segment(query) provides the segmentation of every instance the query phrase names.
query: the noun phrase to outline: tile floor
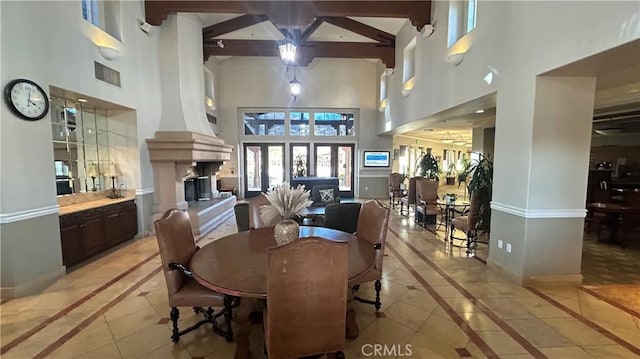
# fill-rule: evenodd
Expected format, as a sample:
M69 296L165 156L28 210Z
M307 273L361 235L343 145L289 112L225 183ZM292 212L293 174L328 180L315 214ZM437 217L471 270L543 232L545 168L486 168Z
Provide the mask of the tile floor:
M384 266L381 313L377 315L371 306L355 302L360 337L347 343L346 358L395 358L636 358L640 357L640 317L606 302L580 288L552 286L529 289L511 284L476 259L467 257L464 249L447 246L433 233L414 225L413 221L394 213L391 220ZM8 358L232 358L235 347L204 327L183 337L177 345L171 343L166 292L155 237L134 241L71 272L39 295L7 301L0 306L0 356ZM237 230L232 217L213 232L200 239L200 246ZM251 340L254 358L263 358L261 326L252 327ZM180 325L195 321L196 317L189 308L183 308ZM373 344L386 344L387 352L373 353ZM373 295L372 285L366 285L359 290L365 295Z

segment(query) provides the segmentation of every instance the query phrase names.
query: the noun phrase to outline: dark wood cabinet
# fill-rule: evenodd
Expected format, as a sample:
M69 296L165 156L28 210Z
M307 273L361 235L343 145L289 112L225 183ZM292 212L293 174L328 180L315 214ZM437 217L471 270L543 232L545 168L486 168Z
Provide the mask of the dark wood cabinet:
M134 237L137 233L137 212L135 202L132 200L124 202L60 216L60 228L63 262L64 266L70 266L102 251Z

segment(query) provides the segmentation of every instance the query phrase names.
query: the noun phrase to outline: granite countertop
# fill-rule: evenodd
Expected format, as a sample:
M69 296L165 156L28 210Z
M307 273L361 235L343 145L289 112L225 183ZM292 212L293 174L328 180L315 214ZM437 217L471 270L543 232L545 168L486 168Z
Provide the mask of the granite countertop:
M59 207L59 216L82 211L105 206L124 202L132 200L135 200L135 197L124 197L115 199L106 198L74 204Z

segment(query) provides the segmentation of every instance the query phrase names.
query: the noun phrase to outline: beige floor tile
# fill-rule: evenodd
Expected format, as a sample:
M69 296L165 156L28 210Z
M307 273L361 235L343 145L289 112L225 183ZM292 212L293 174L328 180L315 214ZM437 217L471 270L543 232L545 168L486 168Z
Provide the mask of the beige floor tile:
M118 340L148 327L156 325L161 318L149 303L145 299L146 307L141 307L138 311L108 321L111 332L115 340Z
M154 350L141 356L140 358L149 359L157 359L161 358L165 359L191 359L192 357L186 349L179 343L170 343Z
M432 285L433 288L437 294L444 298L464 298L464 294L463 294L455 288L452 286L448 284L444 285Z
M0 317L1 328L0 342L3 346L11 341L52 316L58 312L54 310L45 311L37 310L29 310L13 312L5 312L3 307L2 315Z
M477 333L489 346L493 350L499 355L518 354L528 354L526 350L507 334L501 331L478 331Z
M130 294L122 300L105 312L105 318L110 322L123 317L127 317L137 313L141 311L149 309L151 306L148 300L143 296L138 295L134 294Z
M118 349L115 343L111 341L111 343L101 347L78 356L74 357L76 359L111 359L122 358Z
M225 347L229 346L229 344L225 342L224 338L221 337L212 333L211 328L207 326L203 326L192 332L186 334L181 337L180 342L194 358L198 356L203 357L209 355L217 351L221 350ZM255 341L255 336L250 336L250 343L253 345ZM252 326L252 335L256 330L261 331L256 326ZM234 348L235 351L235 345L231 344Z
M104 347L114 343L109 327L104 317L100 317L69 340L52 353L51 357L62 358L68 358L78 356L102 348L99 352L105 351L109 353L110 349Z
M554 328L573 343L579 346L588 345L611 345L615 343L612 340L601 334L574 318L545 318L541 319L550 326Z
M439 332L435 332L429 335L426 335L422 333L416 333L407 344L411 345L412 354L411 358L423 358L427 359L432 358L458 358L460 357L454 348L464 348L469 340L465 337L461 337L455 338Z
M560 309L554 305L541 298L537 297L512 297L511 300L518 304L538 318L568 318L572 316L570 314Z
M162 324L150 326L117 341L115 341L121 354L124 359L133 358L137 358L155 350L171 342L170 339L170 330L166 325Z
M502 319L527 319L534 318L534 315L515 302L511 298L503 297L486 297L481 300L482 303Z
M399 298L399 301L413 306L428 312L432 312L438 305L436 301L428 294L425 292L417 290L408 290L403 296Z
M467 343L468 338L465 332L445 313L441 310L433 312L418 331L418 333L426 337L433 338L437 337L455 347L462 347Z
M575 345L568 339L557 330L551 327L540 319L514 319L506 321L509 325L532 344L538 348L549 347L567 347Z
M586 352L581 348L576 346L571 346L569 347L541 348L540 350L547 356L550 358L576 359L583 359L594 358Z
M482 330L501 330L499 326L492 320L488 316L481 312L464 312L466 313L461 313L461 315L471 328L477 331Z
M594 358L608 358L629 359L633 358L637 359L639 357L627 349L619 345L587 345L582 347L582 349Z
M388 308L384 313L386 317L413 330L418 330L423 324L431 313L397 300L393 305Z
M478 307L473 304L469 299L465 298L454 297L444 298L448 304L454 311L458 313L478 312L482 311Z
M370 343L390 344L391 345L405 344L410 339L414 332L412 329L399 324L392 320L387 318L379 318L374 321L366 328L361 328L360 335L364 340L370 340Z

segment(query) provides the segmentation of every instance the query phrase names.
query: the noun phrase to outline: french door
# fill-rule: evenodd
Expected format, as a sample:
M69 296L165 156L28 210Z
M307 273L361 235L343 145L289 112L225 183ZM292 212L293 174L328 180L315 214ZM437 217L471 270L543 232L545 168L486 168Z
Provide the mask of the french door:
M282 184L284 182L285 168L285 148L283 143L247 143L243 145L244 163L244 171L245 197L248 198L256 196L261 192L265 192L269 189Z
M315 144L315 175L319 177L337 177L339 182L340 198L350 198L354 197L354 144Z

